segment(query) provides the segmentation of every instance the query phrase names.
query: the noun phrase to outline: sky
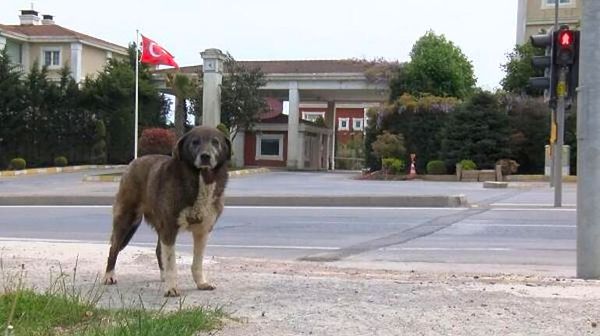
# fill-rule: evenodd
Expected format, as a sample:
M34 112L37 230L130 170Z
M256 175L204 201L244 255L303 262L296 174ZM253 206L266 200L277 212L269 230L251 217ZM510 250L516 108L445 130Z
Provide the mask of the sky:
M507 53L515 46L516 34L517 0L302 0L298 1L282 0L119 0L86 1L66 0L0 0L0 24L18 24L19 10L33 8L42 14L53 14L58 25L125 46L136 38L135 29L153 39L174 55L180 66L199 65L202 61L199 53L208 48L218 48L230 52L237 60L280 60L365 58L370 59L382 57L388 60L410 61L409 53L415 41L430 29L454 42L472 62L478 86L491 90L498 87L503 75L500 65L505 62Z

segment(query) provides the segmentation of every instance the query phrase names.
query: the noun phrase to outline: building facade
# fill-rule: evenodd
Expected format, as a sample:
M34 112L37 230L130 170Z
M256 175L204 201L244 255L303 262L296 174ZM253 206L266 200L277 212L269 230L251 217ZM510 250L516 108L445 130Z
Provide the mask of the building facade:
M127 48L84 34L66 28L56 24L52 15L43 15L41 18L36 10L21 10L20 21L19 25L8 25L0 24L0 49L5 49L13 63L19 66L24 73L28 73L33 66L47 66L49 79L56 80L60 78L60 69L68 65L75 81L80 82L87 76L94 76L104 68L108 59L115 57L120 58L126 57L128 53Z
M516 40L517 44L524 44L529 38L529 36L539 33L541 30L548 31L553 28L555 17L555 3L558 1L559 5L559 24L566 24L573 28L577 28L581 19L582 9L582 2L585 0L518 0L517 25L517 33Z

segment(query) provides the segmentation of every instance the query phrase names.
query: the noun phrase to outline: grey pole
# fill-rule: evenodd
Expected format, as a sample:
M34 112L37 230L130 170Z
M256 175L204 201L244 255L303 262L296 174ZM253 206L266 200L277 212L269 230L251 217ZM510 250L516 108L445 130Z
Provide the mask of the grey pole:
M556 140L550 143L550 154L551 152L550 161L550 187L556 187L555 181L557 180L555 178L557 174L556 167L557 159L556 155L558 146L557 145ZM555 0L554 15L555 13L553 31L558 31L559 27L559 21L558 23L559 13L559 0ZM557 121L557 108L555 105L551 110L551 132L555 132L552 127L556 125ZM556 205L556 195L555 197L555 207ZM558 126L556 126L557 129L558 132Z
M564 133L565 111L565 92L566 70L563 66L559 71L558 85L556 90L557 94L556 114L557 136L556 142L554 146L555 150L553 154L554 172L553 178L554 182L553 184L554 188L554 207L562 207L562 151L564 143Z
M578 96L577 137L578 143L577 150L578 154L577 163L578 177L577 200L577 277L587 279L600 279L600 72L598 68L600 60L600 1L583 1L580 52L580 66Z

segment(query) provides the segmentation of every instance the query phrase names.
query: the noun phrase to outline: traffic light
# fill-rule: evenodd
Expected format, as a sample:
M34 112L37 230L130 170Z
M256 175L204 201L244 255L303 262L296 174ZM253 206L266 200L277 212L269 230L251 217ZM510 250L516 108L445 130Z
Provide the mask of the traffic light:
M557 75L556 71L553 71L554 59L555 54L554 51L555 38L553 33L551 32L545 34L531 35L530 40L532 45L537 48L545 48L545 56L533 56L531 62L534 69L544 69L544 77L531 77L529 80L529 85L531 88L544 90L544 95L549 102L551 106L554 106L556 99L556 91Z
M565 97L567 105L567 109L571 107L572 100L575 99L576 91L578 84L578 68L580 31L570 30L568 26L561 26L561 29L555 33L556 48L555 55L555 71L557 74L560 68L564 68L566 71L565 83L566 87Z

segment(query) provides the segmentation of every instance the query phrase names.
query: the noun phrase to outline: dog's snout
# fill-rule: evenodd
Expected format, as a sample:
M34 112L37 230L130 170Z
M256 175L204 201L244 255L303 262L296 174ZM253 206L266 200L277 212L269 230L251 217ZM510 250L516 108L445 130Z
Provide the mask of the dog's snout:
M210 155L206 153L202 153L200 156L201 161L204 162L209 162L210 160Z

